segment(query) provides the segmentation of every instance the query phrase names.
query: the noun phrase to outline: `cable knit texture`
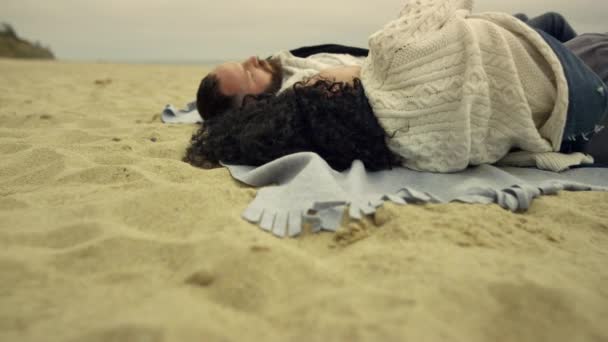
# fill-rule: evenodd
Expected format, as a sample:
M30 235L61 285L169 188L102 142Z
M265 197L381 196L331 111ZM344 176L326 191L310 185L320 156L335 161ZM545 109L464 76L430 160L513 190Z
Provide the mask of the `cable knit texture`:
M439 172L459 171L470 165L497 162L513 149L524 150L511 164L526 165L539 153L550 160L561 145L568 105L568 87L562 67L556 55L537 32L510 15L499 13L471 14L473 0L412 0L405 5L398 18L369 38L370 54L362 68L361 79L375 114L390 137L388 141L389 148L404 159L404 166L417 170ZM564 168L558 157L555 162L540 163L544 167L557 171Z

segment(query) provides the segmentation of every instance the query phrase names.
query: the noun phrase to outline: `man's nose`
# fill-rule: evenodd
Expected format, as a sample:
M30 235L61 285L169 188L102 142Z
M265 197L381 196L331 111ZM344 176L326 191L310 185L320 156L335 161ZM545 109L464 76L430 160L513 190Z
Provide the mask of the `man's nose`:
M251 56L246 60L246 64L249 65L257 67L258 65L258 60L256 56Z

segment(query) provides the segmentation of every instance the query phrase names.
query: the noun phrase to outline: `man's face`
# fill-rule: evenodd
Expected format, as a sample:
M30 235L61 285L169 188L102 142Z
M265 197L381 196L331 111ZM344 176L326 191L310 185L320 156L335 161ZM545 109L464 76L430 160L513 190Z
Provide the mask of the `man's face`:
M265 60L261 60L256 57L251 57L242 62L233 62L225 63L219 66L212 72L218 77L221 93L228 96L236 96L239 101L246 95L257 95L268 92L273 93L277 92L281 87L282 77L279 64Z

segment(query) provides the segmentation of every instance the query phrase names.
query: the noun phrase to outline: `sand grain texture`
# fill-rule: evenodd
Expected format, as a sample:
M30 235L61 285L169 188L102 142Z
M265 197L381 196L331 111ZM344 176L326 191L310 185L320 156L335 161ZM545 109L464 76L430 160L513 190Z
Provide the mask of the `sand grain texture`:
M280 240L239 218L256 191L232 180L225 169L203 171L179 161L194 127L162 125L157 114L165 103L181 105L191 100L204 68L193 66L88 64L55 62L0 60L0 337L0 341L368 341L608 341L608 193L565 193L536 200L528 214L512 214L496 206L458 204L415 206L386 205L379 213L363 222L345 222L341 231Z

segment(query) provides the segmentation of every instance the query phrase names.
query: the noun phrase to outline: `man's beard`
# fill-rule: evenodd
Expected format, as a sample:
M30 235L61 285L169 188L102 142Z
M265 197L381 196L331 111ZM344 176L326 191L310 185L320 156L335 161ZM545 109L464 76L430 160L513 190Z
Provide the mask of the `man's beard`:
M283 80L283 68L281 63L279 59L269 58L264 61L268 62L268 70L271 75L271 81L268 87L264 91L264 93L269 94L274 94L278 93L282 86Z

